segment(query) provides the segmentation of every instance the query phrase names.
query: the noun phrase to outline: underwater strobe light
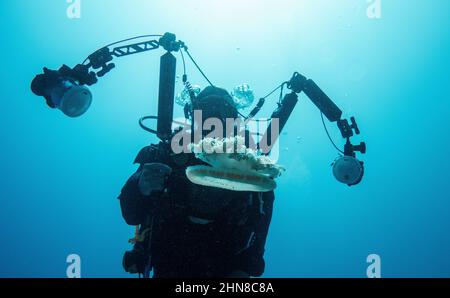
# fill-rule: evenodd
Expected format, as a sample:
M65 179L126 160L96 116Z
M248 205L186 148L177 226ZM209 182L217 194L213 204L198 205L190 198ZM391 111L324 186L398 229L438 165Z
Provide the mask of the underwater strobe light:
M31 84L31 88L34 93L39 96L43 96L46 100L48 105L53 108L58 108L66 115L70 117L78 117L85 113L90 107L92 100L92 95L89 89L85 86L80 84L73 78L64 74L64 71L55 71L45 68L44 73L35 77Z
M363 163L354 157L350 156L341 156L334 161L333 166L333 174L336 179L337 180L342 183L352 186L360 183L363 177L364 171Z
M341 151L344 155L337 158L332 165L332 171L335 178L340 182L351 186L359 184L361 182L364 175L364 163L356 158L356 151L365 154L366 152L366 143L362 142L358 145L353 145L350 140L354 133L356 134L360 134L358 126L354 117L350 118L351 123L349 124L347 120L343 119L337 121L338 125L343 137L347 139L343 152Z

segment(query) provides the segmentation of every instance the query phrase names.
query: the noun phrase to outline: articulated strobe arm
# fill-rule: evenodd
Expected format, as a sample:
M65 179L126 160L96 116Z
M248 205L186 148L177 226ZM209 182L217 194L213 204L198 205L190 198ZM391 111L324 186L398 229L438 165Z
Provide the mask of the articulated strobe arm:
M77 117L85 113L90 106L92 99L92 94L86 86L90 86L96 84L99 78L103 76L116 67L112 61L114 57L118 58L158 49L160 47L164 48L167 52L161 59L158 113L158 117L152 116L153 119L158 119L157 131L153 131L161 140L167 140L170 136L172 132L171 127L173 115L173 106L175 83L175 75L176 59L170 52L178 51L182 48L187 49L186 45L181 41L177 41L175 35L171 33L166 33L158 40L152 40L120 46L110 49L114 45L135 39L135 38L129 39L106 46L96 51L87 57L83 63L76 65L73 69L64 64L59 70L51 70L44 67L44 73L36 76L33 80L31 86L32 91L37 95L45 98L48 106L62 110L68 116L73 117ZM136 38L150 37L154 35L141 36Z
M116 66L112 63L108 63L115 57L118 58L141 53L157 49L162 46L167 52L176 52L186 45L181 41L177 41L175 35L171 33L166 33L158 40L152 40L116 47L110 51L108 46L105 47L93 53L85 60L90 62L86 65L82 64L89 69L90 67L101 70L95 74L99 77L102 77L108 72Z
M273 113L271 117L272 120L267 129L263 137L261 142L271 148L276 141L272 136L272 123L275 118L279 126L278 135L280 135L285 125L298 102L298 94L304 92L308 97L317 107L323 115L325 115L330 122L337 122L337 125L342 135L346 140L346 144L343 151L344 155L343 159L336 160L334 164L333 173L338 180L349 185L354 185L360 183L364 171L362 162L356 160L356 152L361 152L363 155L366 151L366 145L363 141L358 145L352 145L350 138L355 134L359 135L360 131L354 117L350 117L350 125L347 119L342 119L342 111L319 87L313 80L307 78L296 72L290 80L284 83L292 92L284 96L278 107Z

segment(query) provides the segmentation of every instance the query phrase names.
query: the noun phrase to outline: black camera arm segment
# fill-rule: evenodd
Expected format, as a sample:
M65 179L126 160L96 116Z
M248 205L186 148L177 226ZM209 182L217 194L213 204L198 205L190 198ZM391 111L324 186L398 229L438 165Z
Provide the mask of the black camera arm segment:
M158 49L160 45L159 41L153 40L149 40L151 41L146 41L133 44L116 47L111 51L111 55L115 57L121 57L144 52Z
M277 118L279 119L280 128L279 126L280 133L290 116L298 101L298 97L297 94L304 92L320 111L331 122L336 122L343 138L348 139L343 152L346 156L355 156L355 152L361 152L363 155L366 151L366 144L363 142L358 145L351 144L350 138L355 134L359 135L360 131L358 126L354 117L350 117L350 124L347 119L342 119L342 111L320 88L314 81L305 77L297 72L295 72L290 80L285 83L287 88L293 91L285 96L279 103L278 107L271 116L272 119ZM265 136L269 137L270 133L270 124ZM271 139L267 144L272 144Z
M157 40L150 40L116 47L110 50L110 46L118 43L114 43L109 46L106 46L96 51L88 56L83 63L79 64L72 68L65 65L58 70L53 72L63 77L76 81L80 84L90 86L96 84L99 78L104 76L116 66L112 62L113 58L118 58L158 49L159 47L163 47L168 52L178 51L182 48L187 48L183 41L176 41L176 36L171 33L166 33ZM48 76L50 69L44 72L44 76Z
M292 78L287 84L287 88L298 94L299 93L304 92L312 102L313 102L323 115L325 115L330 122L337 122L337 125L341 133L343 138L348 139L344 148L344 155L355 157L355 152L361 152L362 154L366 154L366 145L363 141L358 145L352 145L350 139L354 134L359 135L360 131L358 126L354 117L350 117L350 124L347 119L342 119L342 111L320 88L314 81L305 77L297 72L295 72Z

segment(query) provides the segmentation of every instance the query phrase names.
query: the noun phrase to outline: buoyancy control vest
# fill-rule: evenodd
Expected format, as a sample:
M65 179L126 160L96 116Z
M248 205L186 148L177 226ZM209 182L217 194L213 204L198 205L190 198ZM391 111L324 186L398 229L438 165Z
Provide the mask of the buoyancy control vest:
M151 199L151 204L140 203L130 205L147 210L125 210L127 195L123 188L120 198L124 217L129 216L124 213L133 213L141 215L130 215L141 223L140 230L152 235L145 240L151 243L135 243L147 249L146 254L151 254L151 265L160 276L172 277L179 276L219 276L233 269L244 269L232 267L246 267L242 263L254 258L261 262L272 210L273 192L267 193L237 192L193 184L187 179L185 171L188 166L202 164L193 154L182 153L176 155L171 153L168 143L161 142L157 145L153 145L143 148L136 157L135 162L141 166L135 175L134 180L138 177L139 171L145 163L157 162L166 164L172 168L172 174L168 177L165 190ZM246 266L247 271L252 271L252 276L262 274L264 264ZM129 180L127 183L130 194L141 196L138 200L150 200L138 194L138 190L130 190L137 187L137 183ZM244 260L238 257L250 251L250 255ZM148 233L150 226L152 231Z

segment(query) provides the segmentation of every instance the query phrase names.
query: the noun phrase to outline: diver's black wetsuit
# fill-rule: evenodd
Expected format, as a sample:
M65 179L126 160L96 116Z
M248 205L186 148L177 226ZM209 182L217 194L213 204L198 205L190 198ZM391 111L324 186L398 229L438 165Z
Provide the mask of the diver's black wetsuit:
M252 276L261 276L264 270L265 264L263 257L265 244L272 213L274 193L237 192L196 185L190 182L185 175L186 166L203 163L190 154L169 155L168 144L161 143L143 148L135 160L140 166L136 173L132 175L123 188L119 197L123 216L126 222L131 225L137 225L153 221L151 243L151 264L154 270L154 277L225 277L234 271L243 271ZM174 169L166 182L166 190L155 196L147 197L140 193L138 182L144 163L162 162ZM164 146L168 147L160 150Z

